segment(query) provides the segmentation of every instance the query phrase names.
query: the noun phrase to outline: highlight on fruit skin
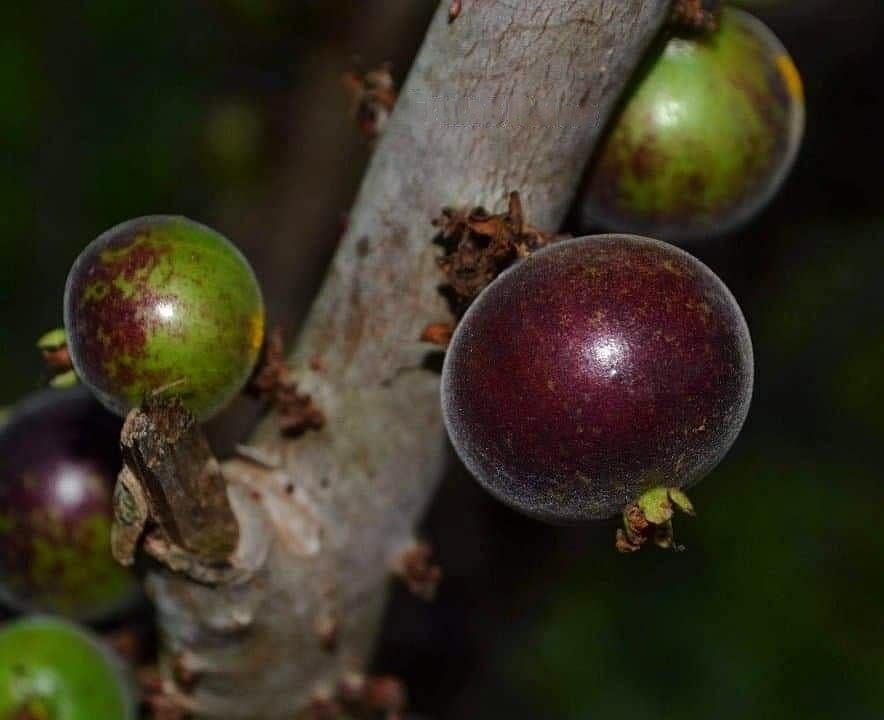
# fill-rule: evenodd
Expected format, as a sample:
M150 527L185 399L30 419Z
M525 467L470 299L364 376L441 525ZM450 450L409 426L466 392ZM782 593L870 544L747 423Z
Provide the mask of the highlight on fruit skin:
M548 522L571 523L608 518L620 514L654 488L682 490L698 482L716 466L734 442L748 413L753 383L753 353L748 327L735 299L721 280L696 258L673 246L651 239L627 235L602 235L557 242L527 257L498 277L475 301L456 328L443 365L441 393L444 420L454 449L479 483L495 497L518 511Z
M183 217L158 215L131 220L108 230L84 249L69 272L64 296L64 322L74 370L105 406L122 416L152 393L163 392L179 397L186 408L203 421L224 408L247 382L258 359L264 335L264 307L260 286L248 261L230 241L212 229Z
M725 8L719 31L707 36L674 37L666 40L640 71L591 162L576 208L581 231L597 228L650 235L669 242L690 243L732 232L756 216L773 198L788 175L800 148L805 122L804 96L799 72L783 45L761 21L741 10Z
M31 616L0 626L0 719L5 720L135 720L137 716L137 702L134 682L124 664L93 634L71 623L58 618Z
M103 621L132 607L141 595L136 574L117 565L110 551L113 489L122 464L119 447L120 419L106 411L83 386L70 390L44 390L31 395L13 409L7 423L0 428L0 601L19 611L60 614L79 621Z

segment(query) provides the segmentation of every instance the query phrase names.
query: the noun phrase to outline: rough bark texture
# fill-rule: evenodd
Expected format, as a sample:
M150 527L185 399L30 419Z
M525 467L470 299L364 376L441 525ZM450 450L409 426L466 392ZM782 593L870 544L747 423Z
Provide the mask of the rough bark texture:
M509 190L520 190L528 220L537 227L555 229L564 217L594 143L629 76L665 18L670 0L463 0L459 16L449 23L450 0L441 5L365 178L345 236L291 359L301 388L311 393L328 418L324 428L293 441L282 441L273 417L260 426L253 441L260 453L225 464L229 499L240 528L239 548L231 559L237 580L212 587L182 575L157 569L147 579L164 634L167 686L180 703L202 718L292 719L315 693L332 692L345 670L359 670L371 652L395 556L406 547L441 474L445 440L440 417L437 374L422 367L431 347L418 341L426 324L448 318L440 295L430 221L444 205L501 207ZM185 686L175 685L176 670L189 678Z

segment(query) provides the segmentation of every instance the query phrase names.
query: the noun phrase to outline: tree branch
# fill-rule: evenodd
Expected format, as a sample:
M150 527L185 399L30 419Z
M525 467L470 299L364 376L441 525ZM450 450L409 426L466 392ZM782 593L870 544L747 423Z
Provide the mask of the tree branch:
M260 426L253 440L261 454L227 463L223 469L241 534L235 556L261 563L245 578L210 586L168 571L152 572L147 583L158 608L165 645L166 682L175 699L199 716L221 718L291 718L317 693L332 694L345 673L358 672L369 655L380 621L386 588L397 554L412 544L412 533L443 471L444 436L440 417L437 374L422 368L430 346L418 341L423 327L448 315L436 288L439 282L429 222L443 206L500 205L510 190L519 190L530 223L553 231L562 221L599 133L628 78L666 17L670 0L463 0L459 15L449 23L450 0L443 1L364 180L346 234L291 359L301 387L311 393L328 418L324 429L293 441L282 440L273 417ZM188 684L176 685L176 668L187 670Z

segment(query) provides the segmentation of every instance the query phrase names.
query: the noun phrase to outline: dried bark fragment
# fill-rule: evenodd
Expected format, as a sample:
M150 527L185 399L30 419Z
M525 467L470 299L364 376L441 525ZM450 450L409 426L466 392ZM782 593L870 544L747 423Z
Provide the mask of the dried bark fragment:
M145 530L150 517L148 501L140 484L129 468L124 466L118 477L113 496L114 519L111 531L111 551L117 562L124 566L130 566L134 564L138 544Z
M296 382L292 379L290 369L284 357L284 346L281 330L277 328L267 337L262 358L257 370L250 382L249 390L259 397L270 402L277 414L281 434L288 437L296 437L311 429L318 430L325 424L325 416L309 394L300 392Z
M152 398L140 409L133 410L126 419L121 435L121 448L126 468L136 480L147 501L149 520L164 538L198 560L210 564L224 564L237 545L239 535L238 527L226 494L226 482L202 432L194 417L175 399ZM115 510L118 517L122 517L124 508L118 505Z
M373 141L383 130L397 100L397 93L389 64L385 63L376 69L365 72L357 70L346 73L341 80L351 99L351 111L359 129L366 138Z
M490 216L482 206L467 211L444 208L440 216L432 222L440 230L433 241L444 249L438 263L447 280L440 289L456 317L461 317L475 297L514 261L564 236L539 230L525 222L518 191L509 195L509 205L506 212Z
M126 419L121 434L121 449L125 465L118 477L114 495L114 519L111 536L111 548L114 556L122 565L132 565L139 547L174 572L185 574L200 583L215 584L228 580L238 572L229 561L239 542L239 527L228 499L226 482L202 432L192 415L186 411L178 400L151 398L142 409L134 409Z
M723 8L723 0L676 0L673 6L670 18L670 24L675 28L700 33L711 33L718 29Z
M432 547L428 542L420 541L413 544L401 552L394 563L394 574L402 580L412 594L426 601L433 600L443 575L441 567L431 562L432 552Z

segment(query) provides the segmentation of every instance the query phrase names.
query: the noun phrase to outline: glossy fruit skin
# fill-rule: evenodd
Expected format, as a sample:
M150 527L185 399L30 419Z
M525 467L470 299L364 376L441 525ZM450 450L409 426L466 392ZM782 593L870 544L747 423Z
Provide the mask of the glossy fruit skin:
M66 621L55 618L32 616L3 626L0 630L0 718L19 718L25 709L31 709L32 714L23 716L58 720L136 720L136 707L134 684L120 661L91 634Z
M784 47L763 23L741 10L725 9L719 33L703 38L671 38L641 73L593 159L578 205L581 227L646 234L671 242L689 243L731 232L753 218L773 197L789 173L801 143L805 117L803 91L799 73Z
M179 396L187 408L203 421L222 409L244 387L257 361L264 334L264 307L259 284L248 262L228 240L210 228L182 217L150 216L120 224L98 237L80 254L69 273L64 298L64 319L74 368L82 380L108 408L122 416L155 390L177 383L167 394Z
M611 517L653 486L686 488L706 476L732 445L748 412L753 381L752 346L746 322L730 291L705 265L676 247L650 239L623 235L603 235L558 242L517 263L485 289L460 321L446 355L441 388L445 424L456 452L481 485L506 504L539 519L561 524Z
M119 446L120 420L102 407L84 387L67 390L45 390L29 397L15 409L7 424L0 431L0 599L14 609L61 614L80 621L102 620L131 606L139 597L137 577L114 561L110 548L113 488L121 465Z

